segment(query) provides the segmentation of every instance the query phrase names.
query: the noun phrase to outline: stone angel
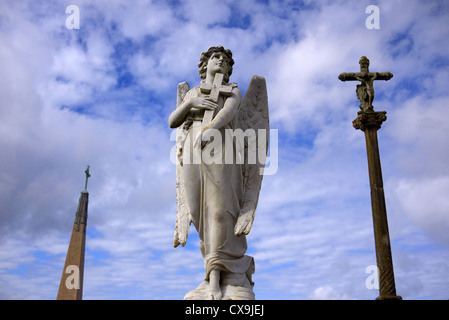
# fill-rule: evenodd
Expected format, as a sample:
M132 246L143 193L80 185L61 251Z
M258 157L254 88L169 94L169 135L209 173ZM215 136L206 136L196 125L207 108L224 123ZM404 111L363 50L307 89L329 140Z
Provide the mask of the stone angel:
M259 76L253 76L244 97L236 83L229 83L234 63L231 51L217 45L202 53L198 64L201 81L200 85L192 88L185 82L178 84L177 107L169 117L169 126L176 129L176 146L177 158L176 171L177 211L174 241L174 247L186 245L191 222L199 233L201 254L204 260L205 279L196 289L189 292L183 299L254 299L252 275L255 270L253 257L246 255L247 245L246 237L252 228L261 187L268 145L269 128L268 100L265 79Z

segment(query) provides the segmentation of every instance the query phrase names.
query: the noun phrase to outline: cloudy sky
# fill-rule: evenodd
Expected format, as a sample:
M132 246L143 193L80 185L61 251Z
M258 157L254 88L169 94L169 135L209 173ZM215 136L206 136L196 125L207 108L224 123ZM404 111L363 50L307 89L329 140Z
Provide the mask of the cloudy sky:
M439 1L268 1L247 0L131 1L5 1L0 4L0 204L0 299L56 299L80 191L84 188L84 169L90 164L92 176L88 186L90 195L83 299L180 299L202 281L204 273L198 238L193 226L186 247L172 248L176 211L175 166L169 159L174 144L167 120L176 103L176 84L186 80L193 86L199 83L197 64L200 53L215 44L231 49L236 62L231 80L245 91L253 74L267 78L271 128L278 130L278 165L276 173L264 177L256 219L248 239L249 253L256 259L255 288L256 299L376 299L379 290L366 287L367 268L376 264L364 133L351 127L359 106L355 91L356 82L340 82L337 77L342 72L359 71L359 58L365 54L371 60L370 71L392 71L393 80L375 82L374 110L386 110L388 118L378 133L397 292L405 299L449 299L449 115L449 68L449 5ZM366 8L373 4L379 7L380 29L368 29ZM66 27L68 5L77 5L80 13L79 30Z

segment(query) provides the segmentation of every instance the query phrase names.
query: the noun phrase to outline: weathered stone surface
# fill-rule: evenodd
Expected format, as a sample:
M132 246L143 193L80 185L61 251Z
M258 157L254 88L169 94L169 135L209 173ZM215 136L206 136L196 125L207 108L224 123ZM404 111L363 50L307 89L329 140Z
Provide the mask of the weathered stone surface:
M63 271L57 296L57 300L81 300L83 292L83 282L84 260L86 236L87 217L88 197L88 192L82 192L80 196L78 208L76 214L68 249Z
M374 111L359 111L358 113L358 117L353 121L353 125L355 129L359 129L363 131L364 131L368 128L372 128L376 130L380 129L383 122L387 119L385 111L376 112Z

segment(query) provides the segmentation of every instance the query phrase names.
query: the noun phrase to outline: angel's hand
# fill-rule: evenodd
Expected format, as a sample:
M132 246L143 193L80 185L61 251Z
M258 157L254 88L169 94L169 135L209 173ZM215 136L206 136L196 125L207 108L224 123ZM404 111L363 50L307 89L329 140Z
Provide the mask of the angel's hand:
M175 248L179 246L180 243L182 247L184 247L187 241L187 235L180 236L178 232L176 231L175 230L174 241L173 243Z
M254 210L249 210L245 212L241 211L237 221L234 229L234 233L236 236L247 235L248 235L252 227L252 226L254 219Z
M213 110L217 108L218 106L218 104L217 104L209 99L210 98L202 97L195 97L189 100L190 106L192 108L208 110Z

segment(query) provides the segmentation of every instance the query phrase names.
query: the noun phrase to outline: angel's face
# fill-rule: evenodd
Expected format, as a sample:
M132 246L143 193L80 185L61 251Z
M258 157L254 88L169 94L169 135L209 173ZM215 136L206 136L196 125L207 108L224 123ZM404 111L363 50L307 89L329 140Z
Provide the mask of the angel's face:
M216 52L210 57L208 62L207 69L209 73L214 74L218 72L220 73L227 74L229 70L229 64L228 59L225 53L221 52Z

